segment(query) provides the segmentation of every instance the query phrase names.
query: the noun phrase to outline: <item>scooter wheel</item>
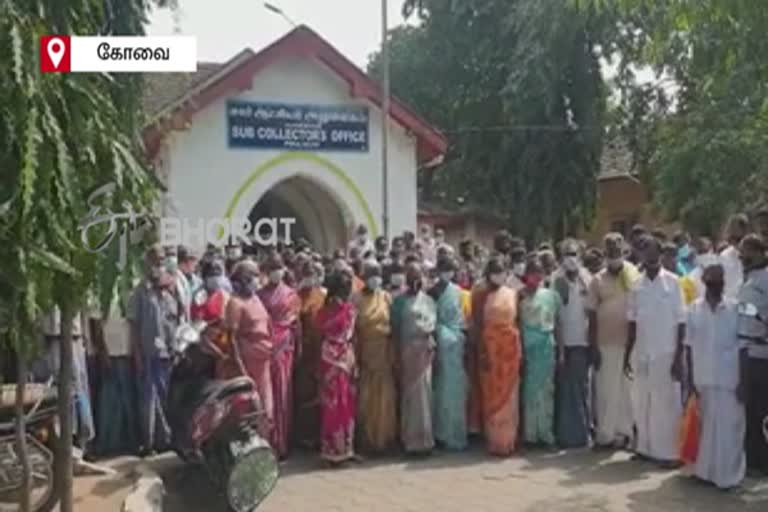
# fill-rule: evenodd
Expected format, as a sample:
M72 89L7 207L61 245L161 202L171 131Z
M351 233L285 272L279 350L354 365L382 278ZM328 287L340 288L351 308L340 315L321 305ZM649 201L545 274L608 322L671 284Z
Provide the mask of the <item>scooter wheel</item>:
M252 512L273 490L279 476L279 464L273 450L265 443L255 443L235 455L233 464L226 482L226 492L228 504L232 512Z

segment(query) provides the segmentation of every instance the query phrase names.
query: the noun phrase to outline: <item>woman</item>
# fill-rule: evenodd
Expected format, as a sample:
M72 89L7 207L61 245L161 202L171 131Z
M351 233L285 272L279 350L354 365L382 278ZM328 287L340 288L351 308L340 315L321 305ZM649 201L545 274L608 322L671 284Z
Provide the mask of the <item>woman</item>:
M435 439L450 450L464 450L467 446L466 406L468 385L464 364L465 325L461 301L460 288L452 282L458 267L451 258L444 257L439 259L437 264L438 280L429 293L436 302L437 314L436 335L437 353L434 368L434 421Z
M519 425L519 400L521 349L516 321L517 315L517 293L506 285L508 275L501 259L495 258L488 262L485 272L485 282L476 299L477 313L475 317L477 322L476 328L478 343L478 369L482 400L482 423L485 434L488 453L497 456L510 456L516 449Z
M191 308L191 317L193 321L204 321L207 325L204 335L209 346L218 356L216 364L216 378L223 380L231 379L239 374L239 369L234 359L228 337L223 335L223 323L226 309L230 296L225 290L224 264L217 260L209 260L202 263L201 273L203 281L203 287L193 293L193 298Z
M558 328L558 317L562 302L557 292L542 286L545 276L541 263L535 257L528 260L525 273L523 295L520 306L520 312L525 360L525 372L523 385L524 419L524 439L529 444L541 444L551 447L555 445L554 430L554 381L557 339L559 335Z
M279 457L284 460L288 453L293 407L292 385L295 353L300 335L300 321L301 301L296 291L285 283L285 267L279 255L273 253L263 265L268 281L258 294L271 319L273 348L271 373L275 420L275 427L273 433L272 445Z
M389 293L382 289L382 267L376 262L368 261L363 272L365 287L355 300L358 312L356 332L357 353L360 370L359 393L359 420L362 446L370 452L379 453L386 451L394 443L397 434L396 395L394 371L396 353L391 336L390 314L391 300Z
M302 329L301 344L298 353L294 384L295 417L299 419L296 424L295 433L296 440L303 445L310 447L316 447L319 442L319 427L318 374L322 337L316 326L316 317L326 300L326 290L322 285L324 272L321 264L316 264L308 260L300 270L299 293L302 303L300 317Z
M321 458L331 465L337 465L354 458L355 406L354 372L355 362L352 340L355 328L355 308L349 300L352 287L352 277L350 273L338 270L329 277L328 288L325 304L316 316L316 327L322 338L320 368L320 408L321 426L320 430Z
M269 316L256 293L256 282L258 274L258 266L252 261L246 260L235 264L231 278L233 293L226 307L224 324L230 338L234 360L241 374L250 377L254 383L270 425L274 425L274 413L272 383L270 369L271 354L273 350Z
M396 338L400 354L400 383L401 401L400 408L401 430L401 440L407 453L415 455L429 455L434 447L434 440L432 428L432 365L435 343L433 336L436 326L436 307L434 301L423 291L424 277L420 266L416 263L410 263L406 271L407 292L396 299L393 303L391 315L392 331Z

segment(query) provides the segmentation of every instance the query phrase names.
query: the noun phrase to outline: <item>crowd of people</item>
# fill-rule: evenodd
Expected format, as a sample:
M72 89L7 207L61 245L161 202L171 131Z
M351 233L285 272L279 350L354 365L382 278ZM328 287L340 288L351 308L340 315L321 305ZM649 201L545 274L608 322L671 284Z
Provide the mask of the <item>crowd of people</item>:
M768 411L768 333L762 320L745 321L738 304L750 303L768 320L767 214L756 217L756 230L744 214L731 218L723 245L679 233L668 239L664 233L635 226L626 238L617 232L606 235L602 247L587 247L575 238L531 248L505 231L498 234L490 251L466 239L454 250L440 230L372 240L362 225L346 249L322 256L305 242L246 255L247 248L231 247L223 254L212 248L198 259L185 248L153 248L146 254L146 275L131 296L127 313L129 337L104 331L95 337L103 372L98 386L95 452L102 454L139 450L148 453L169 448L170 430L164 403L170 370L172 338L180 322L206 320L206 339L217 357L216 378L225 379L245 374L254 381L271 424L270 443L282 459L298 448L314 449L330 466L399 449L413 456L427 456L435 450L464 450L475 435L493 456L507 457L527 447L622 449L667 468L679 467L679 435L684 405L693 392L699 397L702 430L695 475L724 489L738 486L748 467L768 475L768 444L762 430Z

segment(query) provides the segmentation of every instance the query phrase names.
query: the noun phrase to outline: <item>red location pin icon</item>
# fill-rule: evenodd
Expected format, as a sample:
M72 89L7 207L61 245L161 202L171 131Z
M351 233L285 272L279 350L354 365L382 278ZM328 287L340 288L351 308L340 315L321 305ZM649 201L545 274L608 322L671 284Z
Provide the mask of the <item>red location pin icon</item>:
M70 72L70 36L42 36L40 40L40 63L42 72Z

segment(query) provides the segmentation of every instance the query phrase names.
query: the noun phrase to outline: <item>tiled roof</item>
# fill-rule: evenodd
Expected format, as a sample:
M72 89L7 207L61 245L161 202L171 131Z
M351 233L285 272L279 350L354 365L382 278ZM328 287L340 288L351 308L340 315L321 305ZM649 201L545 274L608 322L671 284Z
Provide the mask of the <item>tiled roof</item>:
M211 77L225 65L225 64L209 62L199 62L198 71L193 73L149 73L144 75L145 89L142 104L146 115L150 118L158 113L164 108L185 95L188 91Z

